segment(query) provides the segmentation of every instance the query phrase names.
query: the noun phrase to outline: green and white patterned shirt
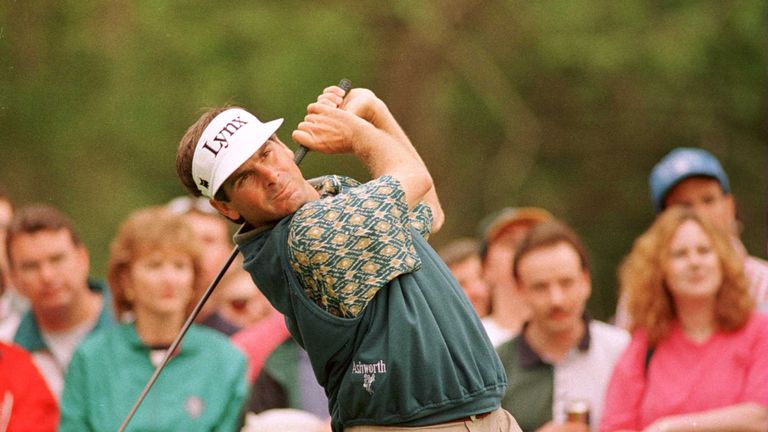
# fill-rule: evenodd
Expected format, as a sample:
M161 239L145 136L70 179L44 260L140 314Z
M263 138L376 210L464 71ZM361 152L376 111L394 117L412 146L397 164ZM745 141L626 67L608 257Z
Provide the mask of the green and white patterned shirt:
M422 265L405 228L400 222L401 214L396 204L402 197L403 193L396 178L384 176L362 185L353 179L339 176L327 176L314 183L322 198L308 203L295 213L288 240L289 255L291 266L300 278L308 297L322 308L333 315L348 318L357 316L366 306L380 288L399 275L417 270ZM426 238L432 225L432 214L429 206L421 202L409 212L410 226Z

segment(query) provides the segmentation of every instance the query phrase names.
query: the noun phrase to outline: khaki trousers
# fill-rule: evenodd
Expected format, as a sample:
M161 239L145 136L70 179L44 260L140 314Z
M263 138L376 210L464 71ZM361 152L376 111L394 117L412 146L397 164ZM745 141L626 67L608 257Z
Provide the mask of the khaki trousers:
M418 427L382 426L354 426L345 428L343 432L403 432L426 431L455 432L522 432L513 416L505 410L501 408L480 419L443 423L442 424Z

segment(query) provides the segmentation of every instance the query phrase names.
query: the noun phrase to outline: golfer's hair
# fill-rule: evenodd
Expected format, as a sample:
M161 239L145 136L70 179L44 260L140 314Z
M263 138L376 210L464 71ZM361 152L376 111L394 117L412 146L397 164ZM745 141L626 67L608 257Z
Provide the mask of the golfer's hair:
M15 214L8 228L6 236L6 247L9 263L13 264L11 245L13 241L21 235L34 234L45 231L56 231L66 230L75 246L81 246L82 242L71 220L60 210L50 205L44 204L33 204L19 209Z
M517 246L513 261L512 273L515 279L519 279L519 266L520 262L524 256L538 249L549 247L564 243L572 247L577 253L579 257L582 270L590 272L590 264L587 252L583 243L577 234L569 227L563 223L558 221L547 221L535 225L525 236Z
M182 138L177 148L176 161L176 169L177 175L187 191L194 196L198 197L202 195L194 181L192 173L192 163L197 143L208 124L219 114L235 106L227 104L220 107L207 109L194 124L190 126ZM220 201L229 201L222 188L220 188L215 198Z
M190 291L195 294L204 283L201 271L202 250L197 237L183 216L174 214L162 206L154 206L135 211L123 222L110 246L110 253L107 266L107 277L112 295L114 309L118 316L123 316L125 312L133 310L135 293L127 291L126 277L137 260L146 254L155 251L186 254L190 257L193 265L194 277ZM194 306L195 296L191 294L186 313Z

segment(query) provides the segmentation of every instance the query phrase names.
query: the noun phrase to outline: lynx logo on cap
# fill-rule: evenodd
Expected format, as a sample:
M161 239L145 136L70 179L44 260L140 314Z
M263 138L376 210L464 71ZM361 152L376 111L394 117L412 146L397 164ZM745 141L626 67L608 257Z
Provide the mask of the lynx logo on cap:
M279 127L283 123L283 118L264 123L248 112L239 108L231 108L217 115L206 127L197 143L192 162L192 172L193 178L202 195L208 198L213 198L226 179L256 152Z

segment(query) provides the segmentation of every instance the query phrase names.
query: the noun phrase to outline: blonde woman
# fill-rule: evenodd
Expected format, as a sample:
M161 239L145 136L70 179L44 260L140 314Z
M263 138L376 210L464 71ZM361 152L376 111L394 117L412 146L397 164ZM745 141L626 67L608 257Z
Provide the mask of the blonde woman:
M80 346L74 356L65 379L60 431L100 431L117 430L156 367L184 324L188 312L196 300L192 294L201 282L200 264L201 252L194 233L182 218L159 207L136 211L123 223L111 246L108 268L108 278L117 315L134 317L131 322L106 329L95 334ZM234 431L237 427L241 410L246 394L245 359L226 337L212 330L193 325L128 426L128 431Z
M732 249L728 238L688 209L673 206L659 216L649 230L640 237L619 269L621 287L628 300L632 341L615 368L607 393L600 431L765 431L768 426L768 318L755 312L740 258Z

